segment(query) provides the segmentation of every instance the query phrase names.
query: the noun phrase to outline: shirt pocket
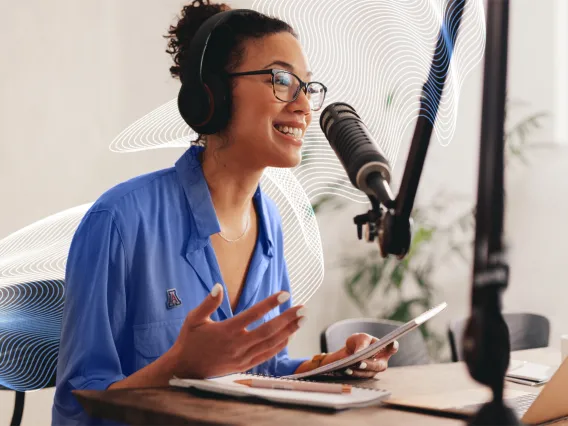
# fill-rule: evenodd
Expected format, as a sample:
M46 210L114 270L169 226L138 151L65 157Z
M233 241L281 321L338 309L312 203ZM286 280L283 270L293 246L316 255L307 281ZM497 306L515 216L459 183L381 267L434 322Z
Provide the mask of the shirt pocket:
M171 320L137 325L133 326L133 343L135 350L135 365L136 371L144 367L157 359L170 349L178 337L180 330L185 318L180 318Z

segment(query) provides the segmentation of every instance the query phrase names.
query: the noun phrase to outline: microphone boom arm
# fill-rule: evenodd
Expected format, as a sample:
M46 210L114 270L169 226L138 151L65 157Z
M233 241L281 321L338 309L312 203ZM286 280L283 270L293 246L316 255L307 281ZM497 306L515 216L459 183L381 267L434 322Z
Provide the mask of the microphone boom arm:
M501 313L501 294L508 285L509 269L505 259L502 239L504 208L504 132L506 89L508 36L509 0L487 0L487 38L485 56L477 205L471 304L471 314L466 327L463 343L465 360L471 376L478 382L492 388L493 400L485 404L470 420L470 424L519 425L515 412L503 402L504 379L509 362L510 346L508 329ZM423 87L420 109L398 196L393 200L387 183L375 175L370 178L368 184L374 195L368 195L373 208L366 214L355 217L360 240L362 224L369 224L367 240L371 241L378 235L382 257L394 254L401 259L408 253L411 240L411 214L428 147L448 70L451 56L465 5L465 0L449 0L448 6L440 32L428 79ZM386 200L380 203L376 197Z
M441 27L428 78L423 86L418 117L398 195L396 199L395 215L403 219L409 219L411 214L430 140L447 76L450 62L465 6L465 0L456 0L449 3L444 20Z
M465 0L449 0L441 27L427 81L423 86L419 112L398 195L391 204L385 206L379 211L375 206L377 201L373 196L369 195L373 208L366 214L357 216L354 220L358 227L358 235L361 239L361 225L365 223L369 226L367 241L373 241L375 236L379 238L379 245L382 257L386 257L390 254L402 258L407 254L410 247L412 235L412 225L411 214L436 117L449 69L450 62L465 6ZM384 188L385 182L377 178L369 182L369 186L373 188L375 193L390 191L390 187Z

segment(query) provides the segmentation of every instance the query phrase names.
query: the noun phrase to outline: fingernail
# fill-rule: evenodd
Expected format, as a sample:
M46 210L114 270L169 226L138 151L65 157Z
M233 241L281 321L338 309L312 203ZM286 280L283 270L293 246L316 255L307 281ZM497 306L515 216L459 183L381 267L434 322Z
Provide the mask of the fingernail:
M307 320L307 318L305 317L303 317L299 319L297 323L300 328Z
M393 350L396 351L398 350L399 346L399 345L398 341L394 341L393 346Z
M387 364L384 360L380 360L379 363L379 367L382 371L383 370L387 368Z
M212 297L216 297L219 293L222 287L221 284L217 283L216 283L214 287L212 289L210 293Z
M286 292L282 292L282 293L278 295L277 300L280 304L281 304L287 301L290 297L290 293Z
M296 313L297 317L302 317L306 316L307 312L307 308L305 307L303 307L297 310Z
M350 375L352 375L353 374L353 370L349 369L346 369L345 372L345 374Z
M366 369L367 365L366 362L361 362L360 367L359 365L359 369Z

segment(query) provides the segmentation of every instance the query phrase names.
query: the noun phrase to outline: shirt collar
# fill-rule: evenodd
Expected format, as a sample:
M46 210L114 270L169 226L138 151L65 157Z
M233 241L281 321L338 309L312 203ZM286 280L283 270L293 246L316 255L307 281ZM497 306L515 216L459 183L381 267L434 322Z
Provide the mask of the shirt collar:
M207 243L210 236L217 233L221 230L212 201L208 185L205 179L199 158L199 154L205 149L200 146L191 146L179 159L174 165L189 206L190 214L193 218L197 238L192 238L189 243L188 250L195 250L202 247ZM264 253L270 257L273 253L273 235L271 227L266 198L259 185L253 197L259 217L260 234Z
M262 191L259 184L253 198L257 207L257 211L259 216L260 235L265 237L260 239L263 243L263 250L266 256L273 257L273 238L272 227L270 221L270 217L268 211L267 205L266 196Z

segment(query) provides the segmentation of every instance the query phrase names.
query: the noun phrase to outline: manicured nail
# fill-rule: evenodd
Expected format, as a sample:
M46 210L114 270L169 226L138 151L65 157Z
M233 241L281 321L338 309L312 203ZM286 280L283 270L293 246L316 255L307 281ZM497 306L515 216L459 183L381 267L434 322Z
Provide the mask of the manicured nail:
M399 346L399 345L398 341L394 341L393 346L393 350L396 351L398 350Z
M222 287L221 284L217 283L216 283L214 287L212 289L210 293L212 297L216 297L219 293Z
M290 297L290 293L286 292L282 292L282 293L278 295L277 300L280 304L281 304L287 301Z
M365 362L361 362L359 366L359 369L365 369L367 367L367 363Z
M303 325L307 320L307 318L305 317L303 317L299 319L297 323L299 327L303 326Z
M353 370L349 369L346 369L345 372L345 374L350 375L352 375L353 374Z
M297 311L296 312L297 317L305 317L307 313L307 309L306 307L302 307Z

